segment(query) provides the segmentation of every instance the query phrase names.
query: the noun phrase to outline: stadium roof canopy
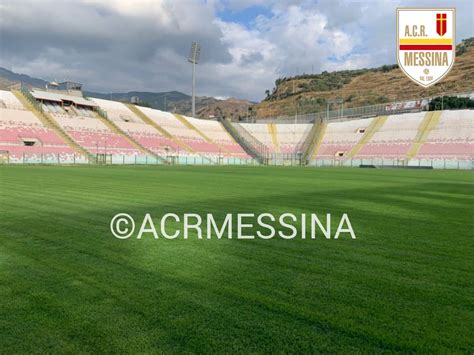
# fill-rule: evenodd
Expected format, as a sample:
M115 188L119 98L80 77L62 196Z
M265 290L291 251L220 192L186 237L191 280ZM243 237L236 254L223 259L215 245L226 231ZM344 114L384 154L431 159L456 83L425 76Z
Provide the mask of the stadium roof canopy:
M78 105L95 107L98 106L96 103L85 99L81 97L66 95L38 90L33 90L31 93L33 97L40 100L44 100L58 102L62 102L67 101L72 102Z

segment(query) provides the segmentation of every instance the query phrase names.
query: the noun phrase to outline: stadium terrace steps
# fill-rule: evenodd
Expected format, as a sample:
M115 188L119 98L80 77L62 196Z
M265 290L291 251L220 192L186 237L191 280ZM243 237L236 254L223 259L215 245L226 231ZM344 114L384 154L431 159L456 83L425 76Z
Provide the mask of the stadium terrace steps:
M211 139L200 130L189 122L184 116L174 113L172 114L185 126L189 129L194 131L199 134L202 138L208 142L209 142L213 143Z
M203 131L199 129L194 125L190 122L184 116L174 113L173 115L184 125L188 128L194 131L202 137L205 141L218 147L220 150L230 154L231 152L223 146L220 144L214 141L206 135Z
M414 158L417 154L422 146L426 141L430 133L439 123L442 111L431 111L426 113L424 118L419 127L417 135L408 152L406 156L407 160Z
M13 90L12 92L23 105L31 112L37 116L44 126L50 129L63 139L66 144L74 151L80 154L90 158L91 154L85 149L76 142L56 121L52 116L42 110L39 105L33 103L36 101L33 97L29 98L26 93L18 90Z
M313 156L314 145L322 122L323 121L317 120L312 125L303 143L301 153L302 151L302 155L301 157L303 162L306 162L312 158Z
M134 147L146 155L150 155L160 160L161 162L166 163L166 159L160 155L147 148L141 144L130 135L128 134L119 127L110 119L106 118L106 114L100 112L96 112L96 117L108 127L115 134L124 138Z
M270 123L266 126L268 127L268 131L271 136L273 145L276 153L280 153L281 151L278 140L277 135L277 128L276 124L272 123Z
M364 134L361 138L359 142L355 145L347 155L345 159L349 159L353 158L360 152L367 142L369 142L373 136L384 124L388 117L386 116L379 116L373 119L373 120L367 128Z
M273 143L271 135L268 129L268 125L265 123L247 123L243 122L238 124L238 130L243 129L242 134L248 135L263 145L264 145L266 151L270 154L276 154L276 148Z
M235 144L249 157L251 157L252 156L248 154L242 146L242 145L238 143L235 139L226 128L223 122L218 121L219 124L222 128L225 133L229 138L230 141Z
M257 160L260 164L264 164L267 160L267 155L265 151L266 148L264 144L259 141L248 132L239 124L236 122L232 122L224 118L221 120L222 124L231 137L244 149L247 154Z
M216 163L204 152L206 151L198 150L201 148L199 144L195 145L193 141L187 141L185 136L181 135L183 132L177 132L175 127L173 127L175 121L177 123L187 131L190 129L182 124L173 114L156 110L151 110L168 115L167 121L170 125L170 118L173 123L166 129L157 121L155 117L151 116L143 110L131 104L126 104L130 109L134 113L144 122L154 128L164 136L173 142L177 146L181 147L185 151L193 155L198 155L202 160L211 164ZM196 132L191 130L196 136L201 137ZM203 141L209 145L206 141Z
M192 148L182 141L168 132L168 131L152 120L145 114L134 105L132 104L125 104L129 109L147 124L151 126L163 135L175 143L186 151L192 153L196 153Z
M303 152L303 161L307 161L309 157L309 159L314 159L318 152L320 147L326 130L327 124L325 121L319 121L314 123L312 128L308 135L307 140L308 138L308 143L306 144L306 148Z

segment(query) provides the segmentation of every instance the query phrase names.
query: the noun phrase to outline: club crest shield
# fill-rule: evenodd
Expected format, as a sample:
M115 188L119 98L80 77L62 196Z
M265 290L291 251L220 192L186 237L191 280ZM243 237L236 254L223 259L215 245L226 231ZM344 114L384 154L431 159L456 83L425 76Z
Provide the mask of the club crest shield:
M397 8L397 58L400 69L412 80L418 84L426 88L438 82L446 76L453 66L455 58L455 8Z

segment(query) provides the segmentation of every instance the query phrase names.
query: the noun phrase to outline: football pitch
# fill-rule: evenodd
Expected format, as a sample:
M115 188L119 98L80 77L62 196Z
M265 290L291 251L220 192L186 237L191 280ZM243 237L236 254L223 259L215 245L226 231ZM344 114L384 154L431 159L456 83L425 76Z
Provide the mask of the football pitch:
M139 353L294 352L474 352L474 347L474 173L469 171L423 171L391 169L232 167L126 167L0 166L0 353L34 352L39 353L90 352ZM345 235L328 240L320 232L315 239L197 239L154 239L152 235L124 240L116 239L110 231L110 221L119 211L141 218L147 213L159 217L166 213L211 213L222 219L226 213L318 214L349 215L357 240Z

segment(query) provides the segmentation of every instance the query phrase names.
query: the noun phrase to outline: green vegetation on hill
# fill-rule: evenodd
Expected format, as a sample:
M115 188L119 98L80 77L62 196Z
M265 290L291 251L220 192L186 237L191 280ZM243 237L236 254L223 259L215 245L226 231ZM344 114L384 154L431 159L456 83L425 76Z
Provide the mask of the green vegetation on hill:
M470 47L474 47L474 37L472 37L462 41L461 43L456 46L456 54L457 56L462 55L466 53Z
M474 108L474 100L466 97L445 96L443 97L437 97L430 101L429 106L429 111L435 110L458 109L469 109Z
M344 100L344 107L347 108L407 100L461 93L474 91L474 83L472 79L474 75L474 38L469 38L461 42L457 47L457 54L453 69L442 81L428 88L424 88L414 83L400 71L397 65L385 65L378 68L329 72L313 75L302 75L277 79L273 90L266 90L266 98L252 108L258 118L284 116L317 112L326 110L328 104L336 98ZM340 105L329 105L331 109L340 109Z
M373 73L380 72L385 73L399 68L397 64L391 65L384 65L380 67L367 69L349 70L329 72L325 71L319 74L306 74L289 77L278 78L273 89L265 91L266 96L264 101L271 101L284 99L290 96L307 92L315 91L320 92L335 90L342 88L345 85L350 83L352 79L367 73ZM469 48L474 46L474 37L463 40L456 48L456 55L461 55L467 52ZM285 84L294 81L298 82L295 87L289 85L283 90L279 89Z
M280 78L275 81L275 86L270 94L269 90L266 91L266 97L264 100L272 101L273 100L282 99L294 95L294 93L299 93L313 91L329 91L339 89L350 82L353 78L369 72L386 72L398 68L398 65L386 65L376 68L368 69L350 70L331 72L324 71L320 74L305 74L292 77L288 77ZM288 91L280 93L279 94L278 89L283 83L295 80L310 79L305 82L298 83L294 91Z
M474 321L473 296L474 275L472 229L474 179L470 171L438 171L237 167L125 167L0 166L0 349L2 353L318 353L473 353L472 325ZM193 233L189 240L115 239L108 228L111 218L118 212L126 212L138 219L146 213L161 217L165 212L214 214L221 223L226 213L251 212L333 214L333 229L342 212L349 215L358 239L326 240L320 233L316 240L215 240L197 240Z

